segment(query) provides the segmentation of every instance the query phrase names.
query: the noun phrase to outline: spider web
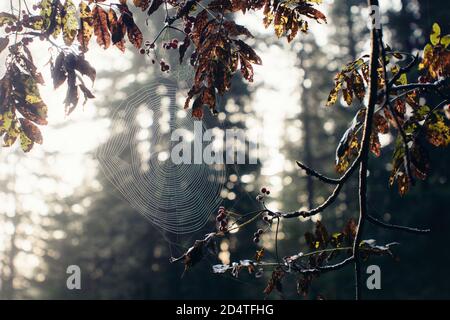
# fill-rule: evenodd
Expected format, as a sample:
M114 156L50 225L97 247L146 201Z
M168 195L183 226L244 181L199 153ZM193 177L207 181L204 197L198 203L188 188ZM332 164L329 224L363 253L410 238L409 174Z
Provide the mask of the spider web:
M220 194L226 179L225 165L217 164L175 164L170 157L172 148L177 142L170 141L173 130L182 130L184 140L193 131L194 119L179 104L183 96L179 94L176 86L167 80L158 80L132 94L117 109L112 118L110 139L99 148L96 155L101 169L107 178L115 187L126 201L152 223L163 231L175 234L186 234L198 231L205 225L211 213L215 211L222 200ZM208 128L208 121L202 121L202 132ZM207 143L201 142L203 147Z

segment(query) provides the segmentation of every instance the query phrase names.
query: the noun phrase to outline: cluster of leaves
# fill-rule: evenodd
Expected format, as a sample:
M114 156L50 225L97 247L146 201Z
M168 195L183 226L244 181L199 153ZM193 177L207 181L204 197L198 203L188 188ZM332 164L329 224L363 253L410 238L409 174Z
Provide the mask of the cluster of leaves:
M179 261L183 262L186 271L188 270L199 262L204 258L206 254L210 254L217 255L217 249L215 241L216 233L208 233L204 239L198 240L195 241L193 246L188 249L183 255L177 258L171 258L171 263Z
M440 26L436 23L434 23L432 28L432 32L430 36L430 42L425 46L423 56L423 60L419 66L419 69L425 69L426 73L425 77L429 79L436 79L440 77L446 77L450 76L450 53L449 49L450 41L450 34L446 35L442 35Z
M1 81L0 92L1 102L0 119L1 123L0 132L4 137L4 146L11 146L20 136L21 146L25 152L30 151L35 143L42 143L42 136L39 128L35 125L47 125L47 107L41 98L38 85L44 85L44 80L34 64L32 54L28 46L35 38L48 41L57 48L58 54L50 59L51 73L55 90L67 81L67 94L64 102L67 114L71 113L79 102L79 90L84 96L84 101L94 98L93 93L87 88L81 76L86 75L94 82L96 75L96 70L84 59L84 54L88 49L91 38L95 35L97 44L105 49L113 45L118 47L121 51L125 51L125 35L136 48L141 48L143 38L142 33L134 22L133 15L129 9L126 0L121 0L116 4L107 5L107 12L103 7L104 0L97 0L81 1L77 7L72 0L42 0L32 7L33 12L28 9L15 14L4 12L0 12L0 28L4 28L6 36L0 39L0 53L9 46L9 54L7 60L6 72ZM134 1L135 5L145 10L147 1ZM61 37L65 46L58 46L52 40ZM22 117L18 117L17 111Z
M43 140L40 130L35 124L42 125L47 124L47 107L40 95L38 84L44 84L43 76L38 72L28 47L22 43L18 43L9 47L10 53L8 59L12 60L7 65L7 69L5 74L0 81L0 136L3 136L4 146L12 146L19 136L21 148L24 152L28 152L33 147L34 143L42 144Z
M51 60L51 72L53 80L53 84L55 89L62 85L67 79L67 86L68 86L66 98L65 97L66 114L70 114L78 104L79 100L79 93L78 89L80 89L84 96L84 104L89 99L95 98L91 91L86 86L81 77L77 75L77 72L83 75L87 75L94 83L96 75L96 70L84 59L84 55L77 55L69 50L61 50L54 62Z
M434 24L429 44L425 47L418 69L424 73L418 78L418 83L410 82L407 75L407 68L401 66L402 62L408 58L406 54L394 51L387 45L385 49L385 63L380 59L378 69L378 89L381 94L389 90L387 95L379 94L378 103L381 107L376 110L373 119L373 127L370 139L370 149L375 156L380 156L381 152L380 134L388 134L397 131L390 181L391 186L397 181L400 194L404 195L408 190L413 178L426 179L429 169L428 155L423 140L424 133L428 142L435 146L447 146L450 141L450 128L448 119L444 113L444 108L430 108L425 102L429 92L420 87L421 84L431 84L435 86L433 90L438 92L448 102L449 97L444 94L449 89L448 80L450 69L450 52L448 48L450 41L450 35L441 36L439 26ZM355 102L354 97L358 98L359 104L363 105L369 80L369 56L364 56L348 64L335 76L335 84L327 100L327 106L335 104L341 91L344 102L349 106ZM345 172L358 155L361 145L361 130L366 108L362 106L340 141L336 153L336 170L341 173ZM383 66L388 66L385 80ZM416 62L417 57L412 57L412 64Z
M290 42L300 30L306 33L308 25L305 19L309 18L326 22L325 16L313 6L322 2L318 0L296 0L292 1L266 0L243 1L239 0L214 0L198 11L196 0L133 0L133 5L150 16L163 6L166 13L166 23L162 31L166 28L173 28L184 33L184 40L176 43L181 64L189 48L193 44L190 62L195 68L194 83L187 96L185 107L189 107L192 99L193 116L199 118L203 116L203 109L206 105L215 114L217 95L222 95L230 89L232 76L239 70L243 77L251 83L254 74L253 65L262 64L261 59L249 45L240 38L253 36L246 28L225 17L226 14L241 11L245 13L250 10L264 10L264 23L266 27L273 24L277 37L285 35ZM55 58L50 59L54 87L57 88L67 81L68 88L65 103L67 115L79 104L79 90L84 94L85 101L95 97L84 83L81 76L77 74L86 75L94 82L96 71L84 58L84 53L88 51L91 38L95 37L97 44L104 49L114 46L125 52L125 38L142 53L155 49L155 42L146 42L146 48L141 48L143 44L143 34L135 22L126 0L120 0L116 3L104 4L105 0L82 0L77 7L72 0L41 0L31 8L17 14L4 12L0 13L0 26L5 28L6 37L0 39L0 52L10 45L10 50L12 56L21 50L26 50L26 60L21 56L11 58L7 69L10 74L4 78L4 87L8 88L7 82L13 75L18 82L17 73L32 75L37 74L34 64L27 63L35 69L30 71L22 70L21 62L32 61L30 52L27 48L34 38L49 42L59 50ZM12 119L12 108L24 111L28 116L38 111L25 111L25 106L15 106L11 104L4 108L2 133L6 133L10 129L6 145L12 145L21 127L31 125L17 125L21 120ZM36 127L33 137L27 137L33 142L42 142ZM23 133L23 149L29 151L33 144L26 140ZM184 22L184 31L171 26L177 20ZM58 46L51 39L62 37L65 46ZM44 124L44 118L34 116L33 121L38 124ZM168 72L169 66L161 60L161 71ZM168 8L176 8L175 16L168 16ZM21 95L13 85L11 91L17 96ZM14 37L14 46L10 44L10 37ZM9 95L8 91L2 91L1 96ZM43 84L43 80L39 79L36 83Z
M354 95L358 98L361 103L364 98L366 93L365 85L368 85L369 79L368 56L364 56L356 60L347 64L341 71L337 73L334 79L335 80L335 84L329 95L326 105L330 106L336 103L340 91L341 90L345 101L348 106L352 104Z
M305 233L305 240L311 251L311 254L300 254L293 256L284 258L285 263L293 270L320 270L320 268L329 264L337 257L342 256L342 252L347 257L352 256L352 247L356 236L357 228L357 223L354 218L350 218L341 232L329 233L324 225L319 220L316 224L314 233L309 232ZM363 259L367 260L371 255L387 255L394 257L390 247L398 243L391 243L384 246L376 245L375 239L362 240L359 245ZM307 272L301 274L297 280L297 290L300 295L306 296L313 280L320 276L320 272ZM305 261L305 257L309 258Z
M189 107L190 100L195 97L193 104L193 116L200 118L203 116L203 106L207 105L214 113L216 108L216 93L222 95L230 89L232 76L237 70L239 65L243 77L249 81L253 81L253 69L252 64L261 64L261 59L251 47L237 37L243 35L252 37L250 33L246 28L231 21L225 21L214 18L210 19L206 10L204 10L197 15L191 35L191 39L196 48L191 57L192 63L196 69L194 79L194 83L188 94L185 104L185 108Z
M142 44L142 33L134 22L133 15L129 9L126 0L122 0L118 3L110 6L108 11L104 10L100 4L106 0L98 0L80 1L78 10L71 0L65 0L64 5L58 0L42 0L39 4L40 14L29 18L30 22L25 26L38 31L42 31L43 35L57 38L62 31L64 41L67 46L71 46L76 38L79 43L81 51L85 52L88 50L89 42L93 34L96 36L97 43L106 50L112 44L117 46L121 51L125 51L125 35L128 35L128 39L135 47L140 48ZM77 14L81 20L78 24ZM118 19L116 11L121 15Z
M446 147L450 142L450 123L442 104L432 108L426 104L426 100L420 97L426 97L427 91L417 89L409 92L402 98L396 100L393 109L394 113L384 111L392 126L396 125L392 117L397 116L407 139L408 149L401 140L401 136L397 136L393 157L393 167L390 178L390 185L397 181L400 194L406 194L413 178L426 179L430 168L428 152L425 146L425 141L436 147ZM418 78L419 83L435 83L442 80L442 85L438 86L436 90L439 96L444 97L448 106L450 97L441 92L449 92L450 86L448 80L450 73L450 51L448 47L450 43L450 35L441 36L439 25L435 23L430 38L430 43L425 46L422 59L418 68L423 74ZM405 85L409 83L405 73L396 83L400 85ZM394 66L392 70L394 75L398 69ZM401 93L393 91L393 95Z
M301 17L303 16L309 18L314 19L318 22L327 22L326 17L322 12L314 8L313 5L322 3L322 0L310 0L288 1L266 1L264 7L264 25L266 28L273 24L275 33L278 38L285 35L289 43L295 38L299 31L306 33L308 30L308 22Z
M292 274L297 275L297 285L298 293L303 296L307 296L312 281L320 276L320 268L328 265L339 257L350 257L357 230L357 222L353 219L349 219L342 231L330 233L320 221L316 222L314 232L306 232L304 236L306 244L310 251L306 253L301 252L295 255L284 257L282 262L278 263L272 263L263 261L264 255L264 249L257 250L254 260L243 260L229 264L218 264L211 266L214 273L222 274L228 272L235 277L239 276L241 270L247 270L249 274L253 274L257 278L261 277L265 270L272 269L272 273L263 293L267 296L275 290L282 295L283 291L282 281L287 275ZM370 256L379 255L386 255L394 257L391 247L398 243L391 243L384 246L377 245L375 240L371 239L361 241L359 245L363 260L367 260ZM193 251L192 247L186 254Z
M141 48L143 40L143 35L134 20L132 12L129 9L125 0L120 0L120 4L115 4L115 6L118 10L119 18L112 6L107 13L100 5L96 4L92 11L91 11L87 5L83 5L85 16L82 21L82 23L85 27L86 32L83 32L82 40L83 46L87 48L84 44L89 42L89 39L92 34L92 27L96 38L97 44L105 49L109 48L111 44L117 47L123 52L125 51L125 35L127 35L128 39L137 49ZM80 3L80 13L81 11L81 5Z
M251 47L240 38L245 37L252 38L251 33L244 27L225 17L226 14L241 11L245 13L250 10L259 10L264 9L264 23L266 27L273 23L277 37L286 35L289 42L294 38L298 30L307 31L308 25L302 16L320 21L326 21L325 15L312 6L321 2L317 0L276 1L264 0L243 1L239 0L215 0L209 3L203 10L197 11L195 1L165 1L161 0L152 2L150 6L146 4L143 8L149 7L148 14L152 14L163 4L177 8L177 14L173 17L166 17L166 22L170 25L174 20L181 19L184 23L184 29L185 37L179 47L180 64L191 44L195 47L190 57L190 63L195 69L194 83L189 91L184 107L189 108L192 99L193 117L202 118L205 105L215 114L217 95L222 95L230 89L232 76L239 70L243 77L252 83L254 73L253 66L263 63L260 58ZM138 4L144 4L141 0Z

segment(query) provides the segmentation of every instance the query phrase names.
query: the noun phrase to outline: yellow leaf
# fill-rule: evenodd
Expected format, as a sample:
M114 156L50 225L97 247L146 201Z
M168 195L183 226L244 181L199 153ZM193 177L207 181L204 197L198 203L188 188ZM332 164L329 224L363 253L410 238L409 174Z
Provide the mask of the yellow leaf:
M29 152L32 148L34 143L33 142L21 129L20 134L20 143L21 147L24 152Z
M20 128L18 121L16 119L12 120L12 121L8 130L4 137L4 146L7 147L11 146L15 142L21 131Z
M9 130L10 127L13 120L14 116L13 112L9 110L10 111L7 111L2 114L0 114L0 134L1 134Z
M404 73L399 77L398 81L397 79L398 84L402 85L406 85L408 82L407 77L405 73Z
M63 33L63 38L66 45L70 46L73 42L77 33L78 25L76 14L77 11L75 6L71 0L66 0L64 6L64 11L65 13L61 20Z
M448 35L447 35L443 37L442 36L440 43L445 47L443 48L447 48L450 44L450 34Z
M43 22L42 25L44 30L48 29L51 23L51 19L50 19L52 12L52 0L42 0L40 3L40 8L41 8L40 12L40 16L43 18Z
M340 89L342 88L342 84L341 82L337 82L335 86L336 87L332 89L327 100L326 106L330 106L336 103Z
M430 41L434 46L438 44L439 44L441 32L441 30L440 26L436 23L434 23L432 27L432 32L430 36Z

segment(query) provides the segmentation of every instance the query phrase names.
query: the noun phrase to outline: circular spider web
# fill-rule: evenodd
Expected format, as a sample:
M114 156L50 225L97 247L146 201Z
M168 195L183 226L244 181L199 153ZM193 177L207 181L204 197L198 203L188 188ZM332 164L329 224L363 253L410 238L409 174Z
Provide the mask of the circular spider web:
M166 80L161 80L139 90L128 97L115 112L112 119L111 138L98 149L97 156L101 168L107 178L130 204L134 208L154 224L163 230L171 233L180 234L192 233L201 229L222 200L219 196L225 182L225 166L221 164L191 164L187 163L175 164L171 157L171 149L180 141L170 141L173 131L182 132L182 139L187 141L193 136L194 120L176 101L182 101L183 95L177 93L177 88ZM202 120L202 132L207 129L207 124ZM202 151L206 143L202 142Z

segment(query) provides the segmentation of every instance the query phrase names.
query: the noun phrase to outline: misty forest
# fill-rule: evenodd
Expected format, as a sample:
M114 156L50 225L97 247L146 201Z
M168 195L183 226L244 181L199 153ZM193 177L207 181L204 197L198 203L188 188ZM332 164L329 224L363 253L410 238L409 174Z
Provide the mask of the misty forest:
M445 1L425 0L9 0L0 2L0 258L0 299L402 299L450 299L450 282L446 269L450 261L449 175L450 111L450 7ZM74 271L81 275L73 284L69 278Z

